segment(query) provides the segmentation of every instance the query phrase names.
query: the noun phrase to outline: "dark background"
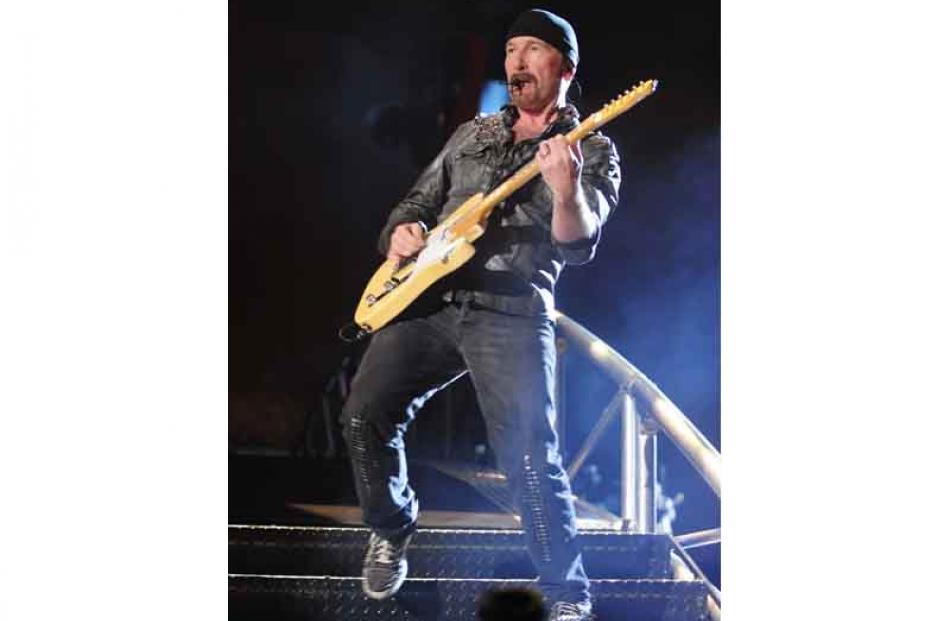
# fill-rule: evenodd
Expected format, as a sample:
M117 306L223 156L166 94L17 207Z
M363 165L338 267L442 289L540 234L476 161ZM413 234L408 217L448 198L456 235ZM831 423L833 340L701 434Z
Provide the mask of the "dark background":
M604 128L621 152L623 178L620 205L605 229L595 262L566 270L557 286L558 308L596 333L642 370L719 446L719 166L720 36L718 3L689 5L557 2L414 2L392 3L230 2L229 275L230 446L233 451L267 448L298 451L318 421L323 390L345 360L356 361L361 349L338 340L337 329L351 320L359 294L381 259L375 252L376 237L388 213L454 128L475 114L483 81L503 78L503 32L521 10L534 6L546 7L572 21L580 40L579 92L569 92L584 116L644 79L657 78L661 85L655 94ZM426 406L412 432L414 445L452 449L456 456L473 454L480 423L467 387L461 382ZM673 529L678 532L719 526L719 502L670 443L660 439L661 482L669 495L684 494ZM581 358L567 354L567 451L575 450L616 389ZM613 485L620 453L612 435L590 458ZM437 412L448 407L456 418L451 430Z

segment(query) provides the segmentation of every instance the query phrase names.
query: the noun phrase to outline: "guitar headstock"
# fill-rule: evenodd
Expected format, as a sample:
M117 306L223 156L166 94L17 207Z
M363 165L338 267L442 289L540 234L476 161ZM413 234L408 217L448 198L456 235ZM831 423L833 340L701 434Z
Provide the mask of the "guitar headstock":
M622 114L653 93L658 88L658 80L653 79L640 82L637 86L629 89L607 104L600 110L589 117L594 124L596 129Z

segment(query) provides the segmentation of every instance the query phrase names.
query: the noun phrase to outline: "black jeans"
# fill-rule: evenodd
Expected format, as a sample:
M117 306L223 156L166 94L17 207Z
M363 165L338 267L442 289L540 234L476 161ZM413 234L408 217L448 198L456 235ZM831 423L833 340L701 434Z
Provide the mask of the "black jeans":
M553 322L546 318L509 315L463 303L451 303L429 314L397 321L374 335L351 386L351 392L343 410L344 433L349 447L358 497L366 524L382 536L392 538L414 531L419 504L408 482L403 436L418 410L436 392L469 371L486 425L489 440L511 488L527 537L527 547L540 576L538 586L553 601L578 601L588 599L589 582L582 563L574 507L568 479L559 454L555 430L554 383L556 359Z

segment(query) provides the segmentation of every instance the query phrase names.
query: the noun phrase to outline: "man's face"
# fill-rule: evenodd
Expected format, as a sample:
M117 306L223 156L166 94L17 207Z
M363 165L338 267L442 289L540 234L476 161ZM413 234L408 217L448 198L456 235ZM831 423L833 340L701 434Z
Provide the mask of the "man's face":
M572 74L571 70L567 70L560 51L540 39L529 36L516 36L506 41L505 70L509 85L509 91L512 101L518 108L535 112L540 111L558 97L562 77L569 78Z

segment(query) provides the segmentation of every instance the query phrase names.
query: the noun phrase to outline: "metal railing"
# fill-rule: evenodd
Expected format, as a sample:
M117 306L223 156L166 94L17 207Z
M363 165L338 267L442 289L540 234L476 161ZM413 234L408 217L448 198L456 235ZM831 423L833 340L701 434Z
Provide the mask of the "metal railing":
M618 384L618 390L586 438L567 470L569 476L573 479L607 429L610 422L619 414L621 422L621 510L622 530L641 533L656 533L656 448L657 434L660 430L676 445L717 496L721 498L721 455L685 415L650 379L616 351L577 322L558 312L556 316L559 336L575 347ZM685 550L689 548L718 543L722 532L717 528L670 538L676 551L672 551L674 575L677 579L700 579L708 590L707 607L713 620L720 619L721 594L702 572ZM563 399L564 389L562 384L558 389L559 401ZM564 344L560 343L558 349L563 354Z

